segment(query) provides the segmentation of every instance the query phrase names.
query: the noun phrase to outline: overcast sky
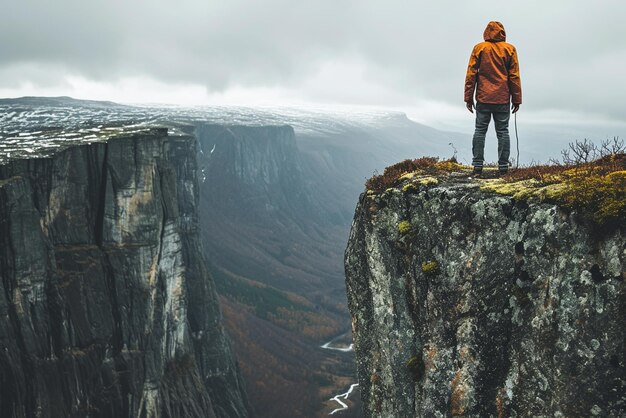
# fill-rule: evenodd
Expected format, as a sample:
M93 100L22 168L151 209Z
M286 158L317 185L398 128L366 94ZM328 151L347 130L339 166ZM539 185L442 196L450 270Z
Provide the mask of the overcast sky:
M579 1L567 0L500 2L492 1L328 0L124 0L91 1L79 0L4 1L0 18L0 97L28 95L60 95L127 102L162 102L189 104L255 104L278 105L300 103L373 106L403 110L416 119L430 123L467 118L462 101L464 76L471 48L479 42L488 20L500 20L505 26L508 41L516 45L519 54L524 100L520 114L535 121L584 123L624 124L626 117L626 0Z

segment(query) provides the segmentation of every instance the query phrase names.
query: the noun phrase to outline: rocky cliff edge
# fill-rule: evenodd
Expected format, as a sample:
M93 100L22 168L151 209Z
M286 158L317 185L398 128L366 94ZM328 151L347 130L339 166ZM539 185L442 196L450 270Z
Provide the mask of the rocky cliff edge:
M607 170L565 167L535 175L512 174L504 179L471 179L469 169L455 163L425 159L400 163L368 182L368 191L360 196L345 256L346 281L365 416L372 417L429 417L624 416L626 409L625 337L626 299L626 245L624 222L625 173L623 156L614 156Z

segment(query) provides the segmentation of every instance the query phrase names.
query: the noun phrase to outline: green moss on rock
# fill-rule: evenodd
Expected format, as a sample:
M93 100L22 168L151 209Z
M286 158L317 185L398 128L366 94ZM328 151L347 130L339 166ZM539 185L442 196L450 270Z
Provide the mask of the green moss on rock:
M530 179L511 181L503 179L485 181L480 189L510 196L517 200L528 200L552 202L571 210L577 210L597 224L602 225L612 222L620 222L626 218L626 170L614 171L607 173L600 173L591 169L572 169L563 172L561 176L550 175L546 180Z
M422 272L427 275L433 275L437 273L439 269L439 264L435 261L424 261L426 262L422 262L421 267Z
M425 366L424 362L422 358L414 355L407 361L406 366L409 371L415 380L420 380L423 378L425 370Z
M411 223L407 220L403 220L405 221L401 221L398 225L398 229L399 233L403 235L407 234L411 231L412 227Z
M418 191L418 187L413 183L407 183L402 187L402 191L405 193L409 193L416 192Z

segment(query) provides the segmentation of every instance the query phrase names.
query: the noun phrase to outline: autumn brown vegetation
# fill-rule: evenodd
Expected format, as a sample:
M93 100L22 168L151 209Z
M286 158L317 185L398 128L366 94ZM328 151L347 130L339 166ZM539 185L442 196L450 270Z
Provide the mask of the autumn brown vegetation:
M301 295L281 290L269 285L215 268L213 274L221 302L225 326L234 342L233 346L246 384L250 402L255 409L254 417L270 417L289 416L295 418L312 418L329 415L327 409L335 406L327 400L355 381L353 353L341 353L320 348L321 343L327 341L345 331L346 325L338 317L330 315ZM320 299L321 304L331 307L332 301Z
M249 399L255 410L253 416L262 417L275 417L312 418L326 416L337 405L326 401L355 382L353 353L344 353L321 349L317 343L309 342L279 325L260 318L229 297L221 296L221 301L226 329L235 342L233 347L237 355L239 365L247 386Z
M603 142L598 146L587 140L570 143L568 148L562 152L562 161L554 161L548 165L533 165L512 171L504 177L504 186L526 184L525 188L516 187L510 188L508 193L521 198L537 199L557 203L563 208L576 211L599 226L612 227L624 224L626 217L626 158L624 142L617 138Z
M624 224L626 217L626 149L623 141L616 137L602 142L598 145L585 139L572 142L561 154L561 160L551 160L549 164L539 165L535 164L515 169L497 180L486 180L481 189L512 196L517 200L532 200L555 203L564 209L573 210L598 225L604 227L611 227ZM472 167L462 166L454 159L441 161L433 157L425 157L413 160L406 160L386 168L382 175L375 175L365 183L369 193L380 193L394 187L402 186L402 192L417 191L416 180L422 184L437 184L438 179L425 179L425 175L440 178L453 172L469 171Z
M561 151L562 160L551 159L549 164L532 164L528 166L512 170L503 178L507 181L516 181L532 179L548 183L558 181L558 176L569 170L576 169L582 172L592 172L596 174L605 174L625 169L626 161L626 148L623 140L616 137L611 140L605 140L599 146L586 139L575 141L569 144L567 148Z
M398 185L401 180L400 177L404 174L419 171L423 174L428 175L436 175L444 172L463 168L454 157L447 160L441 161L436 157L429 157L427 156L412 160L408 159L388 167L384 171L382 175L374 174L366 183L366 189L381 192L390 187Z

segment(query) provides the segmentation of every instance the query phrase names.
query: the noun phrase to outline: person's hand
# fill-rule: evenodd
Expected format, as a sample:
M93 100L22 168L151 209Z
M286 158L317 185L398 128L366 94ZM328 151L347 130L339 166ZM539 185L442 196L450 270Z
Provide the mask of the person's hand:
M512 113L516 113L519 110L520 104L515 104L515 102L512 106Z
M471 112L469 113L474 113L473 111L474 103L470 101L471 102L466 102L466 105L467 109Z

